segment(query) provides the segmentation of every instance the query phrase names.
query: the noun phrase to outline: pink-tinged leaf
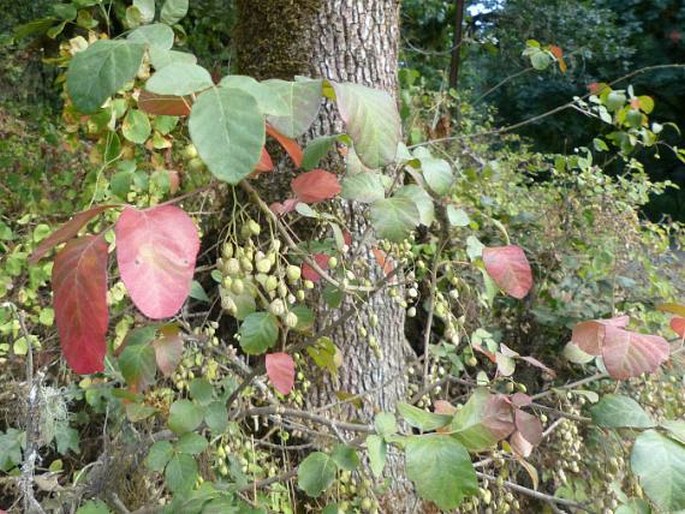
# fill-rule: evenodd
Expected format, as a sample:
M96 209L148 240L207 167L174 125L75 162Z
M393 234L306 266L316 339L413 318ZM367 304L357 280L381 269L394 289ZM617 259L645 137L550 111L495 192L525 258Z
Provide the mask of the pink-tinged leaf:
M571 341L577 345L581 350L590 355L600 355L605 334L605 327L610 326L621 328L625 328L629 322L629 316L620 316L614 318L599 320L594 320L577 323L574 327L572 333Z
M434 412L437 414L450 415L454 415L457 411L456 407L455 407L447 401L443 400L436 400L434 403Z
M532 398L528 395L524 393L518 392L512 395L510 399L511 403L515 406L520 408L532 404Z
M524 439L534 446L538 445L542 438L543 428L539 419L532 415L519 409L516 409L515 414L515 423L517 431L522 435Z
M285 395L289 394L293 387L295 376L295 363L292 357L286 353L279 352L267 354L265 360L267 375L276 390Z
M269 154L266 149L267 148L262 148L261 158L257 164L255 171L259 173L273 171L274 167L272 160Z
M337 178L333 173L320 169L317 169L301 174L291 182L292 189L301 202L308 203L317 203L334 197L341 192L341 186Z
M532 288L533 282L532 270L523 250L520 247L513 245L501 247L488 247L484 248L482 256L485 266L487 272L497 285L509 295L515 298L520 299L524 298Z
M676 333L680 338L685 338L685 318L679 317L673 317L670 322L670 326Z
M107 287L107 276L108 246L102 236L87 235L71 241L56 255L52 273L52 283L54 294L55 319L63 353L68 364L76 373L87 374L103 371L106 351L106 335L108 324L108 310L106 301Z
M509 440L510 445L515 452L515 453L524 458L526 458L530 456L534 447L531 443L527 441L519 431L515 431L511 436Z
M180 332L179 327L173 324L164 326L160 330L160 336L152 343L155 353L155 359L159 369L165 377L169 377L173 374L181 360L184 349L184 344Z
M315 283L319 282L321 278L318 272L314 270L315 269L306 262L301 265L302 276L305 280L309 280ZM322 253L318 253L313 255L313 260L323 271L327 271L329 268L328 261L329 263L329 255Z
M606 326L602 352L603 361L609 375L614 379L623 380L640 375L647 372L653 372L664 362L669 358L670 348L667 341L659 336L640 334L612 326Z
M510 435L514 429L514 425L512 421L512 408L508 400L503 394L489 395L486 405L482 422L485 429L495 436L499 440L503 439Z
M141 211L128 207L124 209L115 226L117 250L117 259L122 279L134 303L143 314L153 319L160 319L172 316L180 310L189 293L199 246L199 239L197 229L191 218L181 209L172 205L165 205Z
M139 109L149 114L157 115L180 116L185 116L189 115L191 111L192 101L192 97L185 97L169 95L159 95L145 90L141 90L138 99L138 105Z
M538 368L543 370L553 377L556 377L556 372L535 358L531 356L521 356L520 359Z
M301 166L303 157L303 151L299 144L293 139L287 137L279 132L270 125L266 123L266 133L278 141L280 145L284 148L298 169Z
M384 251L378 248L373 248L372 252L376 261L386 277L387 276L394 272L394 266L391 259L387 255Z
M76 214L73 218L64 224L40 243L28 260L30 264L34 264L40 260L50 249L75 237L82 228L93 218L105 210L115 206L111 205L100 205Z
M272 203L269 207L272 212L277 215L280 216L284 215L295 210L295 208L300 201L296 199L287 199L283 202L276 202Z

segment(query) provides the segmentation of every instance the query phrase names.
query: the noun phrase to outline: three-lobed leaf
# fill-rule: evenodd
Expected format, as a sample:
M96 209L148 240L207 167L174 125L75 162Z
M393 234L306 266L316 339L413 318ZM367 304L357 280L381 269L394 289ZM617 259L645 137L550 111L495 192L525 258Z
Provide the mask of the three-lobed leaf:
M106 335L108 324L107 291L107 265L108 261L107 244L102 236L87 235L70 241L56 256L52 272L55 318L63 353L70 367L77 373L88 374L103 371L106 351Z
M117 260L122 279L134 303L143 314L153 319L160 319L172 316L179 311L189 294L199 246L199 238L196 226L190 217L181 209L172 205L163 205L145 210L140 210L129 207L124 209L115 226L117 249Z

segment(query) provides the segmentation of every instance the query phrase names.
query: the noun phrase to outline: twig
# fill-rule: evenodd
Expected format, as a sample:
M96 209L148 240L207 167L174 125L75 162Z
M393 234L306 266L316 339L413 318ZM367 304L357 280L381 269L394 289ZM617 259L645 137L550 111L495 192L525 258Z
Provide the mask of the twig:
M558 498L520 485L509 481L504 481L503 485L511 490L548 503L550 505L562 505L590 512L584 505L574 501L562 498ZM489 480L496 481L496 477L488 474L476 471L476 475L480 478Z
M332 429L337 429L346 431L368 433L374 433L374 429L371 425L345 422L331 419L308 412L295 409L275 406L268 407L259 407L246 410L238 415L241 418L256 416L281 415L287 417L292 417L304 419L328 426Z
M35 464L38 457L36 443L36 439L39 434L39 428L35 422L40 419L39 402L39 397L43 373L38 373L38 377L34 377L34 372L31 339L31 335L28 330L25 321L24 313L13 306L19 322L22 333L27 345L26 364L26 380L30 387L27 403L26 422L25 432L26 442L24 457L24 461L22 465L20 483L23 500L24 512L29 513L46 514L34 495L33 486L35 470Z

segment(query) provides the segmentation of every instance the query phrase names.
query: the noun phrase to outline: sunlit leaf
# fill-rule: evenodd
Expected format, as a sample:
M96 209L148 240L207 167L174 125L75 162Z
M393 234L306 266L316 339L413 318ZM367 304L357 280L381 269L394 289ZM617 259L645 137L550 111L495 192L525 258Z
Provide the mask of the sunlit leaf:
M172 205L164 205L141 211L130 207L125 208L115 226L117 246L117 260L122 279L133 301L143 314L153 319L167 318L178 312L188 296L194 272L197 253L199 249L199 238L197 229L191 218L181 209Z

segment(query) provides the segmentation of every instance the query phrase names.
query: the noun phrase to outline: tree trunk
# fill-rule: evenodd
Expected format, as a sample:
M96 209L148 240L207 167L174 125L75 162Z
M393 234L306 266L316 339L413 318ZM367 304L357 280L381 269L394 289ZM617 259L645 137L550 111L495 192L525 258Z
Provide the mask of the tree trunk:
M238 0L238 17L235 36L237 65L240 73L247 74L259 79L278 78L290 80L297 75L356 83L384 90L395 96L397 88L397 57L399 37L399 0L314 0L293 2L288 0ZM404 333L405 310L390 298L386 290L357 305L358 314L330 336L343 355L343 364L336 379L326 374L313 378L308 400L311 409L337 403L336 409L327 411L331 416L368 421L379 411L394 411L396 403L406 396L406 345ZM386 472L392 479L391 492L384 511L395 512L412 511L414 495L403 473L402 459L394 454L389 456ZM308 137L344 132L342 123L332 107L326 105ZM347 202L342 208L354 241L360 241L367 225L361 206ZM373 275L370 279L377 281L382 273L368 246L358 250ZM359 410L350 403L340 404L338 392L360 395L363 405ZM327 313L325 306L318 311L319 321L327 314L327 324L335 319L336 313ZM353 299L347 298L337 312L343 312L352 305ZM344 169L341 163L329 163L340 174ZM360 335L360 326L369 333L365 336Z

